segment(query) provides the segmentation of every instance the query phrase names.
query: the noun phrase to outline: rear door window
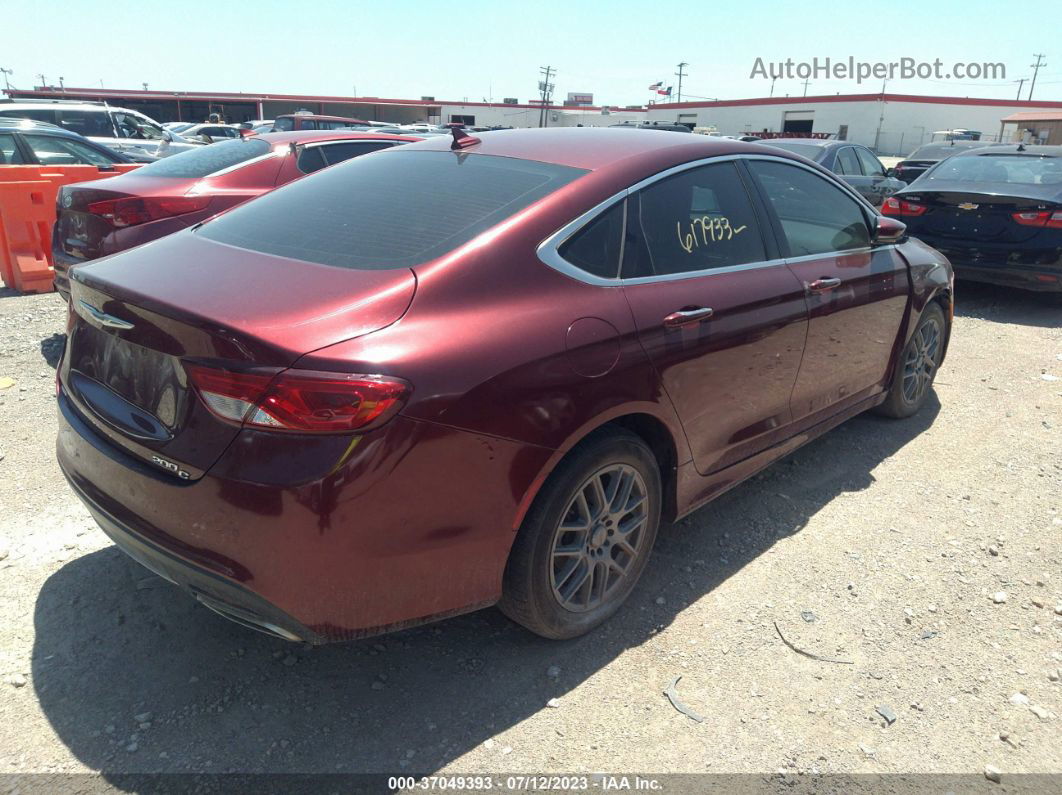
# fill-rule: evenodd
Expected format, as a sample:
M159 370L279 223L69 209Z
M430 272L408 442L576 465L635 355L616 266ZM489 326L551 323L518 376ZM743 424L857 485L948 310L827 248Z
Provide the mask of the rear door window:
M858 160L852 147L848 146L840 149L838 153L834 172L841 175L862 175Z
M355 157L384 149L390 148L400 142L374 141L342 141L305 147L301 149L297 163L298 169L304 173L311 173L326 166L336 164Z
M58 124L58 112L53 109L43 109L31 108L33 109L17 110L13 109L9 110L0 110L0 116L22 119L30 119L54 124Z
M750 160L747 165L756 177L778 219L788 243L789 256L795 257L855 249L869 246L870 238L868 223L862 207L855 199L826 179L798 166L762 160Z
M638 192L637 199L628 209L628 239L631 243L624 258L623 271L624 279L695 272L765 261L766 253L758 221L745 186L733 163L728 162L693 168L656 182Z
M0 165L4 165L23 164L25 161L17 145L14 135L7 133L0 133Z
M153 162L139 168L136 174L163 177L201 178L269 153L272 145L258 137L247 138L221 142L184 151Z
M61 126L86 137L93 137L114 138L114 133L108 114L105 110L97 111L75 110L64 110L61 111Z
M581 169L521 159L460 152L398 151L375 157L357 157L312 177L295 181L220 216L202 226L197 232L209 239L254 251L332 266L362 269L386 269L410 267L440 257L586 173Z
M868 150L860 148L855 150L862 165L863 172L866 176L879 177L884 177L885 173L884 169L879 160Z
M115 160L79 141L53 136L27 133L23 135L23 140L33 151L39 162L43 165L111 165Z

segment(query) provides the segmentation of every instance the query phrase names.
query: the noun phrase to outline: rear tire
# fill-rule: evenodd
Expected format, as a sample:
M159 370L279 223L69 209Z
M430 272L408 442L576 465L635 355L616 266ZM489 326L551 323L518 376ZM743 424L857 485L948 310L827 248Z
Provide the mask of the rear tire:
M877 413L894 418L906 418L916 414L928 398L943 353L946 328L944 314L938 303L930 303L923 312L916 329L901 354L886 400L875 409Z
M517 535L505 570L500 608L505 615L540 636L552 639L574 638L596 628L614 614L630 594L646 566L658 529L661 504L661 480L658 461L642 439L628 432L610 428L585 440L558 465L536 498Z

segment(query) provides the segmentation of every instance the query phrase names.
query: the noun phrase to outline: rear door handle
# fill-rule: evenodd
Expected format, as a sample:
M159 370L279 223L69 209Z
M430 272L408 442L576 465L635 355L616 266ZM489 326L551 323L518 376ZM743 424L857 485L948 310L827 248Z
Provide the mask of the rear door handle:
M678 328L698 323L711 317L714 311L712 308L697 307L680 310L672 313L665 317L663 322L665 327L670 328Z
M817 293L827 292L836 288L841 285L842 281L840 278L830 277L824 277L815 280L807 284L807 288L810 292Z

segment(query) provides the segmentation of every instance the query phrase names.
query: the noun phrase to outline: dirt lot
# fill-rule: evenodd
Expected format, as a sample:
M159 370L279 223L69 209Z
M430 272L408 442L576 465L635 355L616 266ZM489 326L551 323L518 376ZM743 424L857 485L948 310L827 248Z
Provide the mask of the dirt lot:
M565 644L539 640L492 610L351 645L308 649L247 631L216 617L115 550L69 491L54 461L53 368L62 343L64 305L56 295L21 297L0 291L0 388L0 443L0 772L102 771L104 785L123 772L172 771L619 772L968 772L980 775L988 764L1003 772L1062 772L1062 309L1061 302L1011 291L962 284L951 354L937 381L936 398L912 421L858 417L677 525L663 528L649 572L620 616L594 635ZM678 675L681 700L705 719L699 724L675 710L661 691ZM846 664L803 657L781 641L774 622L793 646Z

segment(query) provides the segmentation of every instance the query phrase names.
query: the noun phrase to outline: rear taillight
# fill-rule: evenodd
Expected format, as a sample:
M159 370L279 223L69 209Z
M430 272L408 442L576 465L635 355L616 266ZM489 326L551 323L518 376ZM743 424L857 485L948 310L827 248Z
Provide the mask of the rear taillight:
M213 414L226 421L253 428L310 433L336 433L367 430L384 423L400 409L412 388L403 380L386 376L288 370L277 374L243 373L195 365L185 365L190 377L204 403Z
M176 196L174 197L133 197L100 201L91 203L86 207L89 213L100 216L108 220L116 227L128 227L168 217L177 216L205 209L212 198L208 196Z
M1041 228L1062 229L1062 211L1032 211L1015 213L1011 216L1015 222L1021 225Z
M882 214L887 216L902 217L919 216L925 213L928 208L924 205L918 204L893 197L885 198L881 208Z

